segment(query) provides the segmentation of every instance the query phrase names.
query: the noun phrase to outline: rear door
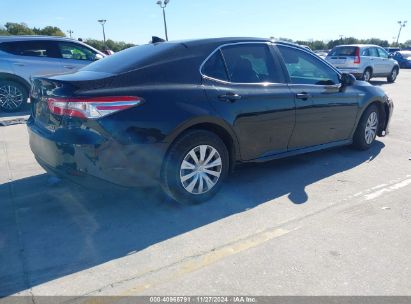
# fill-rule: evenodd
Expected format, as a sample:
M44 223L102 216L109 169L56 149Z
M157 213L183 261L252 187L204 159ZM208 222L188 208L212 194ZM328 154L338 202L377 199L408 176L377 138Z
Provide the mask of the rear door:
M233 127L240 145L242 160L250 160L278 153L285 152L295 123L295 106L294 97L285 81L285 76L280 64L269 43L239 43L224 46L216 51L202 66L203 83L210 101L219 116L228 122Z
M290 87L295 96L296 108L296 120L295 127L288 146L289 150L298 149L343 140L349 139L354 126L359 107L358 106L358 92L352 87L341 89L338 73L332 68L309 52L290 46L279 45L278 48L283 57L285 66L290 76Z
M34 76L40 76L52 74L58 74L63 72L59 57L59 53L55 45L49 41L43 40L32 40L26 41L3 42L1 46L2 50L15 56L10 60L15 74L24 78L30 82L30 78Z
M63 69L65 73L70 73L74 72L91 63L96 60L97 53L93 50L82 45L77 43L64 41L57 41L56 44L61 57L61 62Z

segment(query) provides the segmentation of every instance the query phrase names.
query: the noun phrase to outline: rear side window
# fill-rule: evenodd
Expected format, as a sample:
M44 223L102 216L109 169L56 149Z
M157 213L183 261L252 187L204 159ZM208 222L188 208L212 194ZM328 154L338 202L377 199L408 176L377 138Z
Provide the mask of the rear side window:
M279 65L274 60L274 58L267 44L241 44L239 45L235 45L222 48L222 53L227 66L230 81L236 83L265 83L263 82L279 83L284 82L282 71Z
M366 49L365 49L361 52L361 56L370 56L370 53L368 48Z
M58 45L61 56L64 59L85 60L86 61L94 61L96 57L96 53L90 49L84 46L78 44L67 42L59 42Z
M0 44L0 50L11 54L20 56L39 57L46 57L59 58L59 54L57 50L55 45L51 42L47 41L37 41L22 41L8 42L4 42Z
M355 56L357 48L358 47L350 46L342 46L340 47L336 47L332 49L329 55L330 56Z
M221 51L220 50L216 52L207 60L207 61L204 65L202 71L203 74L209 77L220 80L227 81L229 80L226 69L224 61L222 57Z

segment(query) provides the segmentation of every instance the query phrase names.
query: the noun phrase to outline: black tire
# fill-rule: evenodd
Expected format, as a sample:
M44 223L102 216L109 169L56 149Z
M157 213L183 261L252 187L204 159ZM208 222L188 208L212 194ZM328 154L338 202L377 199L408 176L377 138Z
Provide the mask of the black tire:
M375 105L371 105L366 109L361 118L359 122L353 138L353 145L356 149L361 150L366 150L370 148L374 142L378 132L380 120L379 122L380 115L379 117L379 110L377 106ZM375 112L377 120L375 133L372 137L371 141L367 140L366 131L367 125L372 114L373 116Z
M229 154L226 146L219 136L213 133L205 130L190 130L177 139L170 149L164 161L162 175L162 187L166 194L176 201L182 204L189 205L202 203L210 199L218 192L228 175L229 169ZM216 157L221 161L221 165L215 170L220 170L220 175L215 182L213 187L204 186L208 189L206 193L192 193L186 190L181 177L183 161L189 157L189 153L195 149L199 149L200 146L207 146L207 151L211 152L213 148L219 153L215 153ZM199 192L200 186L200 180L194 182L194 178L186 182L189 183L193 182ZM194 172L194 169L186 169L190 172ZM200 176L200 179L204 181L203 177Z
M390 83L394 83L397 78L399 71L398 67L394 67L390 74L387 78L387 81Z
M369 82L371 80L372 76L372 70L370 68L366 68L364 71L364 72L361 79L364 81Z
M20 110L23 106L27 104L28 92L27 88L21 84L17 82L9 80L0 80L0 110L7 112L16 112Z

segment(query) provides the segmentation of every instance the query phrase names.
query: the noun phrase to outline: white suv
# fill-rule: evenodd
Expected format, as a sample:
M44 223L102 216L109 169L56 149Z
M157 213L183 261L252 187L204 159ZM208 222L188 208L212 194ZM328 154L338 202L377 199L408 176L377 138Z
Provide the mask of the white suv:
M352 74L358 79L368 81L374 77L386 77L388 82L394 82L399 74L399 66L398 62L392 59L386 50L381 47L374 45L363 45L359 44L357 45L342 45L334 47L329 53L325 59L342 72Z
M40 76L48 74L59 74L72 73L96 60L103 58L104 54L88 45L72 39L46 36L0 36L0 110L11 112L19 110L26 102L28 97L32 76Z

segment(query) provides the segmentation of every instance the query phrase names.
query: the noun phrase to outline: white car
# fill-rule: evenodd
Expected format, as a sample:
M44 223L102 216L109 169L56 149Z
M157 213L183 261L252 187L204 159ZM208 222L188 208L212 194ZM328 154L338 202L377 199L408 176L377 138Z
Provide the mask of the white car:
M391 58L391 57L385 49L376 45L364 45L359 44L355 45L342 45L334 47L329 53L325 59L343 73L349 73L354 75L358 79L366 81L370 81L371 78L376 77L386 77L388 82L394 82L398 76L400 68L398 62Z
M96 60L100 59L106 56L106 55L84 43L68 38L44 36L0 36L0 110L11 112L19 110L25 103L28 97L31 84L31 77L53 74L61 74L72 73Z

